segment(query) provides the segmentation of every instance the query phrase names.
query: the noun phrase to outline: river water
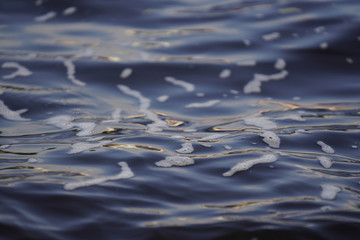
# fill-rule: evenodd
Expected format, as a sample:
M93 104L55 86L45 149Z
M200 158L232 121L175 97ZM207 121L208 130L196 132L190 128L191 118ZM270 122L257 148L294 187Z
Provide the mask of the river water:
M14 0L0 2L0 188L1 194L0 217L0 239L268 239L356 239L360 232L360 13L360 2L353 0L212 0L54 1L29 1Z

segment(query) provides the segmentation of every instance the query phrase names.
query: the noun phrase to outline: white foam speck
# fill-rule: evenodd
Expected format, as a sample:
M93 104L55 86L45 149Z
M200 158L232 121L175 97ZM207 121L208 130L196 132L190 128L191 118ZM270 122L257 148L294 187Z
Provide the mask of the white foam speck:
M205 93L197 93L196 96L199 97L204 97L205 95Z
M337 192L338 194L341 190L341 188L331 184L322 184L321 187L322 187L321 198L328 200L333 200L336 198Z
M332 166L332 162L333 163L331 158L326 156L317 156L317 158L322 166L325 168L329 168Z
M231 73L231 70L229 69L225 69L221 71L219 75L219 77L224 79L230 77Z
M169 98L169 96L167 95L162 95L158 97L157 96L157 101L162 102L166 102Z
M257 64L255 60L245 60L238 62L237 65L240 66L256 66L256 64Z
M234 95L239 94L239 91L231 89L230 92L230 93Z
M186 137L179 135L172 135L174 136L170 136L170 138L177 139L183 139Z
M266 41L272 41L277 39L281 37L279 36L281 36L279 32L271 32L273 33L266 34L261 37Z
M281 72L269 75L255 73L254 76L255 77L244 86L243 91L246 94L253 93L257 93L261 92L261 86L263 82L266 82L272 80L280 80L285 78L288 74L289 73L285 70L282 70Z
M74 126L72 122L73 120L73 118L71 116L67 115L58 115L60 116L56 116L46 119L45 121L47 124L55 126L62 129L69 129L73 127Z
M356 145L351 145L351 148L356 149L360 148Z
M0 145L0 149L5 149L10 147L10 145L6 144L2 145Z
M317 27L313 30L317 33L324 33L325 31L325 27L323 26L319 26Z
M15 62L6 62L2 64L2 68L15 68L16 70L16 71L8 75L3 76L3 79L11 79L19 76L24 77L32 75L32 72L25 67Z
M91 122L81 122L77 123L74 123L74 126L80 127L81 131L80 131L75 135L80 136L89 136L93 134L93 130L95 129L96 125L95 123Z
M213 133L215 134L211 134L207 136L205 136L199 139L199 141L210 141L218 139L225 137L229 135L228 133Z
M346 58L346 60L349 64L353 64L354 62L355 61L351 58Z
M67 71L67 76L70 81L76 85L80 86L84 86L87 85L83 82L75 78L75 66L72 60L68 59L63 59L64 66L66 67Z
M219 103L221 101L219 100L209 100L209 101L198 103L191 103L185 106L187 108L198 108L211 107Z
M277 59L277 60L274 65L275 68L279 70L283 70L286 66L286 64L285 60L281 59Z
M194 147L193 147L192 143L188 142L184 143L180 146L182 146L181 148L176 150L176 152L184 154L191 153L194 151Z
M299 111L301 112L293 113L288 113L276 118L276 119L281 120L287 120L302 121L306 121L306 119L302 117L303 113L303 112Z
M122 110L118 108L117 108L113 111L112 115L112 119L117 121L121 119L122 116L121 115Z
M195 90L195 86L192 84L185 81L176 79L172 77L165 77L165 81L166 81L173 84L177 86L183 87L187 92L191 92Z
M335 150L330 146L321 141L317 141L317 144L321 146L321 150L326 153L335 153Z
M2 100L0 100L0 115L4 117L5 119L17 121L26 121L31 119L24 118L19 115L27 111L27 109L23 109L14 111L10 109L6 106Z
M224 145L224 149L229 150L233 149L232 148L232 147L228 145Z
M328 43L324 42L320 44L320 48L323 49L327 49L328 47Z
M71 15L75 13L77 10L77 8L73 6L71 7L67 7L69 8L64 9L62 14L65 16Z
M55 17L56 17L57 13L53 11L51 11L43 15L35 17L34 21L35 20L37 22L44 22L49 20Z
M155 166L164 167L181 166L186 166L194 164L194 160L192 158L183 156L168 156L163 160L161 160L155 163L157 165Z
M41 6L43 2L43 0L36 0L35 2L35 6Z
M121 72L120 77L124 79L127 78L132 74L133 70L130 68L126 68Z
M269 145L271 147L275 148L279 148L280 146L280 139L274 132L270 131L263 131L260 135L262 138L263 136L263 141Z
M30 158L26 161L29 163L35 163L39 161L37 158Z
M301 97L295 96L292 98L292 100L297 101L301 100Z
M256 115L251 115L253 116L246 117L243 119L245 124L259 127L263 129L272 129L277 127L276 123L272 121L267 117L260 116Z
M64 187L65 190L73 190L82 187L86 187L103 183L110 180L114 180L125 179L130 178L134 176L134 174L126 162L120 162L117 164L121 167L121 171L119 174L111 176L105 177L100 177L88 180L71 183L65 184Z
M243 42L245 46L250 46L251 45L251 41L246 39L244 39Z
M245 171L249 169L255 165L263 163L271 163L276 161L277 159L278 161L278 156L275 154L266 154L258 158L254 159L246 160L237 164L234 166L228 171L224 173L223 174L224 177L229 177L235 174L236 172Z
M91 149L100 147L106 144L110 143L112 142L108 140L104 140L97 143L79 142L72 144L70 151L69 150L68 154L74 154L83 152Z
M139 112L144 114L146 118L152 121L152 123L147 125L148 127L148 132L151 133L162 131L163 127L167 127L167 123L159 118L157 114L149 110L150 104L151 104L151 100L143 96L139 91L133 90L128 87L124 85L118 85L119 90L123 92L125 94L133 97L138 99L140 103L139 110Z

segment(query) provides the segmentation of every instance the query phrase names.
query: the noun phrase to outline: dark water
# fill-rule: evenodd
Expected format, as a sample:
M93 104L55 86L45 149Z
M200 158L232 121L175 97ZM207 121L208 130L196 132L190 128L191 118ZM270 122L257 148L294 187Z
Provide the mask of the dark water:
M0 58L2 63L0 86L0 148L0 239L358 239L360 232L360 106L360 2L353 0L252 0L224 1L206 0L60 1L27 1L14 0L0 2ZM161 161L176 156L188 157L179 160L190 161L191 165L164 167ZM18 69L8 62L17 63L29 70L24 76L10 76ZM225 174L237 164L250 161L250 165L232 174ZM271 134L273 141L268 144L262 140L265 134ZM174 79L186 82L186 86L175 85ZM179 150L185 142L188 151Z

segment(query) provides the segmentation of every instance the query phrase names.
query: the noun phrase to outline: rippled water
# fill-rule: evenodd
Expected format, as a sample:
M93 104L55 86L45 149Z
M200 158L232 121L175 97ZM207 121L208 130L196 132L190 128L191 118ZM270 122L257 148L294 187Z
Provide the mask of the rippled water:
M2 203L0 209L0 230L2 239L302 239L357 239L360 227L360 153L360 78L360 3L352 0L260 0L216 1L212 0L102 1L27 1L13 0L0 4L0 58L2 63L0 86L0 187Z

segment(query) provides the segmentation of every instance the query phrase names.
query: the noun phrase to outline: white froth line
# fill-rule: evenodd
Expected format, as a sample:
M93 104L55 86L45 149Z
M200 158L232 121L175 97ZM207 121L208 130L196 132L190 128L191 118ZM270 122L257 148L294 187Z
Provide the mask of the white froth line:
M173 84L177 86L183 87L187 92L191 92L195 90L195 86L192 84L188 82L181 80L176 79L172 77L168 77L170 76L166 77L165 76L165 81L166 81Z
M194 160L192 158L183 156L168 156L163 160L161 160L155 163L156 166L163 167L181 166L186 166L194 164Z
M6 106L2 100L0 100L0 115L4 117L5 119L17 121L26 121L31 119L24 118L19 115L27 111L27 109L23 109L14 111L10 109Z
M198 108L211 107L219 103L221 101L219 100L209 100L209 101L198 103L191 103L185 106L187 108Z
M162 95L158 97L157 96L157 101L162 102L166 102L169 98L169 96L167 95Z
M192 143L188 142L184 143L180 146L182 146L181 148L176 150L176 152L184 154L191 153L194 151L194 147L193 147Z
M278 156L275 154L265 154L259 158L248 160L239 163L234 166L228 171L224 173L223 174L224 177L229 177L233 175L237 172L241 171L245 171L249 169L255 165L262 163L271 163L276 161L277 159L278 161Z
M72 60L68 59L63 59L64 66L66 67L67 71L67 75L68 79L76 85L80 86L84 86L87 84L75 78L75 65L74 65Z
M121 171L119 174L107 177L100 177L88 180L78 182L70 183L65 184L64 187L65 190L73 190L82 187L86 187L103 183L110 180L114 180L125 179L130 178L134 176L134 174L126 162L120 162L117 164L121 167Z
M263 82L266 82L272 80L280 80L285 78L288 74L289 73L285 70L282 70L281 72L269 75L255 73L254 76L255 77L244 86L243 91L246 94L253 93L257 93L261 92L261 86Z
M210 141L226 137L226 136L231 135L227 133L223 134L219 133L213 133L215 134L211 134L207 136L205 136L199 139L198 141Z
M254 60L244 60L239 62L236 64L239 66L256 66L257 62Z
M139 91L133 90L128 87L124 85L118 85L119 90L123 92L125 94L133 97L138 99L140 103L139 112L145 114L146 118L154 122L152 123L147 125L148 127L148 132L153 133L157 132L162 131L162 128L167 127L167 123L159 118L157 114L149 110L151 100L143 96Z
M321 187L322 187L321 198L328 200L334 200L336 197L337 193L341 192L341 188L331 184L322 184Z
M15 62L6 62L2 64L2 68L15 68L16 70L16 71L8 75L3 76L3 79L11 79L19 76L24 77L32 75L32 72L25 67Z
M51 11L43 15L35 17L34 21L35 20L37 22L44 22L53 18L57 15L57 13L53 11Z
M331 153L329 154L335 153L335 150L330 146L321 141L317 141L317 143L320 147L321 145L321 150L326 153Z
M70 7L69 7L63 10L62 14L65 16L71 15L75 13L77 10L78 9L74 6Z
M261 37L266 41L270 41L278 39L280 37L280 33L278 32L271 32L273 33L266 34Z

